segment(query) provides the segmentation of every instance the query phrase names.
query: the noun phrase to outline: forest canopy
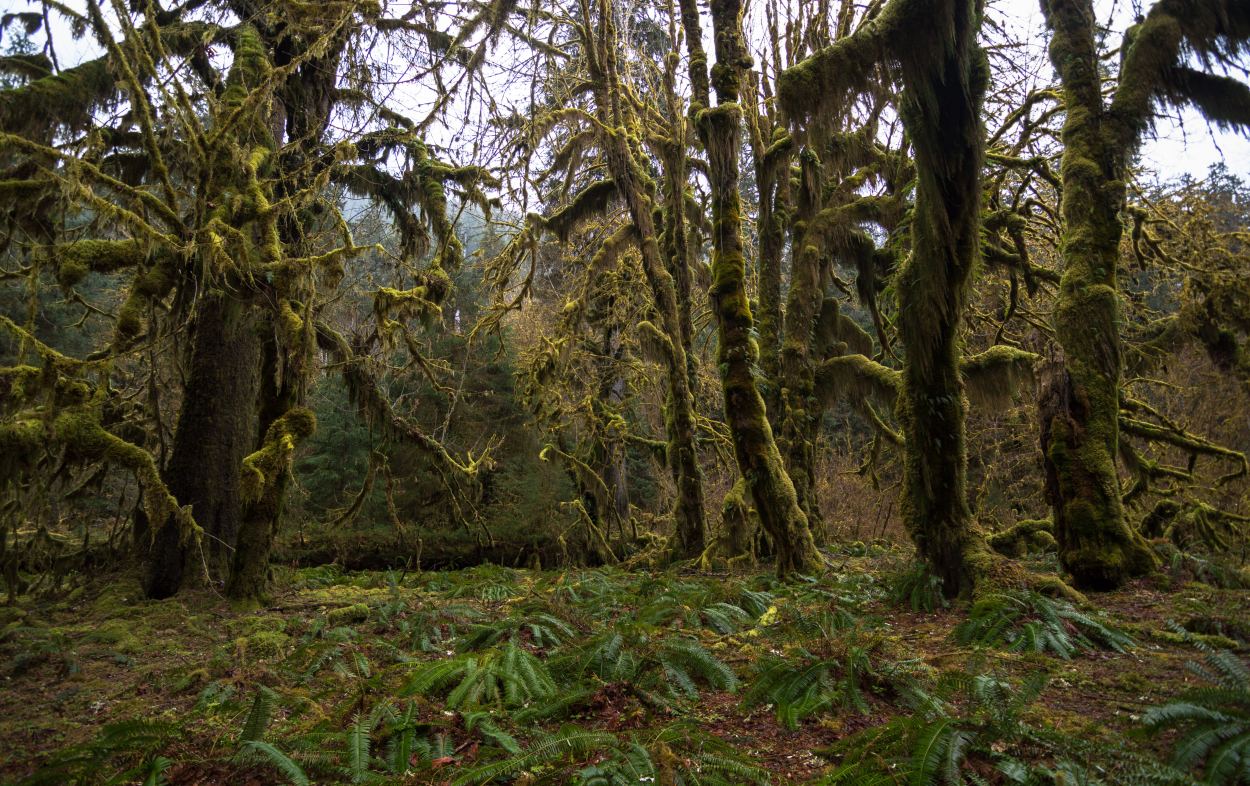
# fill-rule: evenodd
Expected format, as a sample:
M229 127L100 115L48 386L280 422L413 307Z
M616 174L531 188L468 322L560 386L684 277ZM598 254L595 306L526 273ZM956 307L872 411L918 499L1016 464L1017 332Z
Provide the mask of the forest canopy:
M1216 163L1203 173L1152 170L1142 152L1181 115L1195 147L1221 133L1250 139L1250 6L1243 0L1157 0L1124 8L1091 0L1041 0L1030 31L1017 4L961 0L372 1L365 0L26 1L0 15L0 515L0 643L15 750L0 767L16 783L755 783L1250 783L1250 184L1244 160ZM102 699L104 686L151 679L153 696Z

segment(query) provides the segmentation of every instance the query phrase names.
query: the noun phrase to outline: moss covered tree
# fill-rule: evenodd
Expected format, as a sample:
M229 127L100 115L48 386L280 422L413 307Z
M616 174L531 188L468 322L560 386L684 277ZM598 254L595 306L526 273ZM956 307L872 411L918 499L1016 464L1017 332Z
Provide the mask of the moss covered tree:
M431 320L448 288L444 268L455 268L461 252L449 217L446 184L457 188L465 200L481 200L482 170L444 165L431 156L409 119L385 113L344 134L329 131L332 113L368 102L368 94L341 88L348 40L383 33L429 32L431 22L384 18L376 6L345 2L294 15L267 15L245 4L220 8L248 21L228 28L194 20L198 7L167 12L151 6L107 20L95 2L80 22L106 54L0 93L6 151L27 190L56 196L12 209L19 225L40 227L26 246L32 271L51 269L70 298L83 278L94 273L131 275L129 290L113 314L113 339L91 357L94 363L116 363L147 353L160 359L171 343L186 372L168 461L160 470L164 483L144 490L156 500L172 490L177 507L148 505L151 544L146 590L153 598L171 595L193 574L225 582L230 596L252 604L264 595L269 550L280 516L291 453L314 425L300 405L315 371L318 304L343 278L344 263L360 253L328 187L333 183L389 207L402 238L400 256L406 267L424 253L430 233L438 239L432 263L412 290L385 289L378 294L378 334L398 333L406 320ZM225 45L232 54L224 76L205 55L209 45ZM62 223L22 222L25 211L54 209ZM125 104L127 111L110 117L95 110ZM407 170L398 178L386 169L399 160ZM106 382L92 401L110 402ZM148 415L162 428L159 400ZM170 81L154 79L165 68L178 76Z
M756 326L747 292L739 161L743 121L741 101L752 60L745 43L742 22L744 7L738 0L719 0L710 4L710 18L715 44L715 62L710 69L702 47L698 8L693 0L683 0L680 7L688 54L692 93L690 113L708 158L708 175L712 197L712 253L710 302L718 324L718 356L726 416L739 469L760 520L775 549L778 574L811 573L823 565L791 476L786 470L772 430L758 378L759 347L753 335Z
M897 277L899 333L906 353L898 409L906 442L903 499L904 519L921 555L942 580L945 593L956 595L971 591L983 569L984 542L974 532L966 498L964 428L966 406L960 370L960 327L970 279L980 254L980 182L984 140L979 110L989 73L976 39L982 11L978 2L894 0L857 31L786 72L781 87L780 100L799 119L830 112L839 100L863 90L878 64L893 65L903 87L898 107L915 154L916 192L912 218L911 251Z
M1117 84L1109 102L1105 100L1097 44L1097 26L1093 5L1087 0L1048 0L1041 5L1052 34L1050 54L1063 87L1066 116L1063 128L1062 279L1053 322L1062 353L1046 372L1040 402L1046 481L1062 563L1080 586L1106 590L1153 569L1157 563L1148 545L1124 516L1118 473L1121 363L1120 306L1117 272L1128 169L1160 102L1191 103L1211 120L1226 125L1250 125L1250 87L1208 69L1232 63L1250 43L1250 9L1243 3L1220 0L1162 0L1125 35ZM1191 67L1191 56L1208 70Z

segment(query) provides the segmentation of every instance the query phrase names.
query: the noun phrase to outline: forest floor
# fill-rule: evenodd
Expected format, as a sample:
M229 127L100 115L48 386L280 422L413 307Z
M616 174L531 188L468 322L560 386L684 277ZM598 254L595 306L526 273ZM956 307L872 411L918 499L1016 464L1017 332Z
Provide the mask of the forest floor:
M58 598L28 599L0 611L0 782L221 784L320 783L802 783L825 779L858 782L874 767L883 783L927 780L925 745L975 782L1020 782L1032 773L1078 772L1113 783L1166 761L1176 734L1141 734L1141 714L1199 682L1187 663L1203 657L1197 645L1231 649L1245 659L1250 631L1247 591L1225 590L1166 573L1095 598L1082 610L1019 591L974 610L929 606L935 600L923 577L903 572L904 554L873 547L830 555L834 568L818 580L781 585L766 573L734 575L626 572L614 569L529 572L487 566L456 572L342 573L331 567L281 571L270 608L240 613L206 589L163 601L142 601L129 573L98 577ZM1175 625L1206 633L1197 641Z

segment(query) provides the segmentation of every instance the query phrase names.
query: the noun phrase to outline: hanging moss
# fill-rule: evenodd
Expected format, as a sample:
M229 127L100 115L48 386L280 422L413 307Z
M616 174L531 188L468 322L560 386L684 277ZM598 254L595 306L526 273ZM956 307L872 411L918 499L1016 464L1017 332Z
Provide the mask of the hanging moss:
M49 76L37 79L21 87L0 91L0 129L29 136L41 136L44 124L62 124L71 128L84 128L89 121L93 110L104 105L116 96L117 86L107 58L98 58Z
M561 242L567 242L572 233L587 220L604 215L610 201L616 194L616 183L609 179L604 179L591 184L576 194L567 205L544 218L545 227L557 236Z
M867 356L873 354L874 346L873 337L852 319L842 312L838 302L835 298L826 298L822 304L814 337L816 357L827 358L835 355L856 354Z
M118 99L121 90L107 55L35 80L19 87L0 91L0 130L17 133L34 138L47 136L53 127L62 126L74 129L84 129L90 122L93 111ZM186 55L209 42L221 31L215 26L203 23L167 24L160 29L161 45L173 55Z
M155 460L149 452L110 433L101 426L98 406L86 401L84 403L68 406L52 420L51 431L54 439L65 446L68 456L73 460L84 462L104 462L125 468L133 472L144 492L144 505L149 521L162 523L172 519L180 528L183 538L198 530L189 513L182 511L161 478Z
M815 392L826 408L838 400L855 401L873 401L891 410L897 405L903 382L901 373L862 355L851 354L832 358L822 363L817 369Z
M103 240L87 239L57 246L47 250L56 267L58 281L63 288L69 289L77 284L91 272L110 273L126 268L140 266L146 256L137 240Z
M1034 383L1034 368L1040 358L1036 354L1005 345L995 345L981 353L961 358L960 369L969 399L974 405L1000 409L1005 408L1024 385Z

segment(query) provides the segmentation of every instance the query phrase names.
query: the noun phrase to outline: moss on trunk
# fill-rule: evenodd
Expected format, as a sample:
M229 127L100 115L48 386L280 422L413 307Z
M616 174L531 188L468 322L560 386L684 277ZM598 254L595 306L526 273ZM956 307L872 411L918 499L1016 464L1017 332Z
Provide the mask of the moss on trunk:
M1053 323L1063 356L1043 375L1039 409L1047 495L1053 511L1054 531L1063 567L1071 573L1078 588L1108 589L1153 569L1157 561L1146 543L1125 519L1117 471L1119 398L1121 368L1119 301L1116 272L1122 228L1119 215L1125 196L1124 173L1130 151L1117 130L1124 120L1109 124L1103 102L1093 10L1089 0L1050 0L1042 5L1053 34L1049 53L1062 82L1067 113L1062 132L1064 147L1061 169L1063 186L1061 254L1063 269Z
M813 572L823 565L795 487L782 461L755 376L759 350L753 335L754 323L746 290L746 266L742 241L742 205L739 186L739 155L742 117L739 99L743 71L751 64L742 37L742 8L740 0L713 0L710 7L716 44L716 64L712 75L719 105L700 108L696 116L697 129L707 151L712 194L713 244L711 303L718 322L718 360L724 394L725 410L740 471L750 489L762 526L774 543L778 575Z
M965 399L961 375L959 331L970 278L979 258L980 182L984 137L980 115L989 69L975 39L980 21L978 3L961 0L948 6L949 19L934 20L932 38L905 56L902 71L904 91L899 111L914 146L917 182L912 232L912 252L898 273L899 333L907 355L897 413L906 439L902 501L903 519L923 558L942 581L947 596L970 595L984 574L987 552L982 538L974 531L966 492Z
M269 558L282 510L286 488L290 475L290 464L295 448L316 429L316 419L310 410L300 407L292 407L270 425L260 449L249 455L242 462L240 485L246 509L238 537L225 594L238 605L255 606L264 599L267 586Z

